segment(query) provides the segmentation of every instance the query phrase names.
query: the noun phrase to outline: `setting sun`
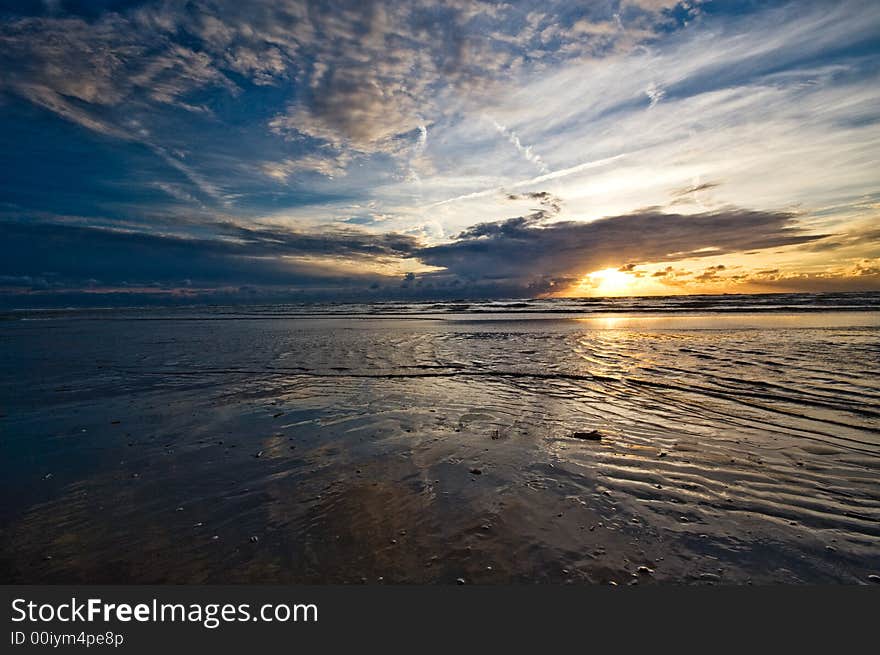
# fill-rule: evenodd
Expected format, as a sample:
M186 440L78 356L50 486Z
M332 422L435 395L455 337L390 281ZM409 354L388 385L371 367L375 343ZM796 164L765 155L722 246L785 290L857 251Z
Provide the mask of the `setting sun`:
M632 292L631 286L633 281L633 277L624 272L618 270L614 268L608 268L597 271L591 273L586 276L581 286L586 289L590 290L591 294L595 295L606 296L625 295Z

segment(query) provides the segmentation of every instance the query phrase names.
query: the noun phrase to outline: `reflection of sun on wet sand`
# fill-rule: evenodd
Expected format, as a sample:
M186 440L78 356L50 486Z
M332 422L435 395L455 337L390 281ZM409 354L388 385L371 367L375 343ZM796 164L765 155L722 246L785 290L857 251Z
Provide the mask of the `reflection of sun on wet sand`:
M118 324L95 322L81 336L81 355L44 382L33 380L31 405L11 408L5 426L18 437L7 446L4 484L17 488L20 505L5 508L0 547L0 572L15 582L560 582L621 584L870 581L880 567L880 447L876 381L870 374L876 332L869 327L792 328L779 320L771 330L736 317L709 330L688 318L609 325L571 321L473 320L369 321L328 333L324 319L204 322L128 323L125 353L111 339ZM21 352L44 335L23 324L12 336ZM237 347L245 338L261 346L246 351Z

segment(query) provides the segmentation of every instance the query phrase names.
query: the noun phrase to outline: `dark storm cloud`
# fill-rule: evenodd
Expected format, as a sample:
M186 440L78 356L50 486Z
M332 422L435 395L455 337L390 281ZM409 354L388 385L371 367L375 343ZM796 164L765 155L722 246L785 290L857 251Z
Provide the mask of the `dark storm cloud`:
M649 211L600 219L592 222L548 222L548 209L504 221L482 223L464 231L451 243L426 247L414 236L391 233L373 234L350 228L308 234L279 227L249 227L225 221L200 226L210 237L166 235L45 222L7 222L2 225L5 238L0 251L0 286L43 294L56 290L92 292L118 287L184 287L189 297L216 298L218 288L246 289L249 297L271 299L281 290L317 290L315 298L354 297L363 292L375 297L508 297L540 294L572 286L588 272L612 266L634 274L642 264L814 243L829 236L806 233L789 213L731 209L688 216ZM409 273L402 284L396 275L334 273L334 267L321 266L321 262L369 263L413 259L443 270L419 274ZM727 270L723 263L706 268L696 279L713 282ZM669 266L653 275L669 280L692 275ZM552 195L542 199L552 205Z
M634 263L672 261L692 257L710 256L814 242L827 236L806 233L795 221L792 213L729 209L723 211L690 215L674 214L649 211L600 219L589 223L568 221L545 224L538 213L497 222L479 224L463 232L455 242L422 249L416 255L426 263L441 267L469 279L500 279L526 281L548 277L572 277L610 266L634 265Z
M248 256L285 255L314 255L349 258L368 258L372 261L409 256L417 249L418 243L414 236L389 233L376 235L353 229L325 228L319 233L298 232L280 228L261 227L257 229L230 223L217 223L216 227L219 233L237 240L231 243L225 241L219 242L215 240L208 242L210 248Z
M221 235L207 238L152 234L48 223L7 222L2 225L4 238L0 252L0 275L9 280L37 280L70 287L111 286L122 284L179 284L186 280L197 286L256 284L261 285L307 285L320 281L347 281L349 276L329 274L315 265L288 259L299 257L335 258L375 262L409 255L418 246L414 238L398 234L371 235L353 230L325 231L319 234L293 232L279 229L255 229L224 223L214 225L212 232ZM377 276L364 275L369 281Z

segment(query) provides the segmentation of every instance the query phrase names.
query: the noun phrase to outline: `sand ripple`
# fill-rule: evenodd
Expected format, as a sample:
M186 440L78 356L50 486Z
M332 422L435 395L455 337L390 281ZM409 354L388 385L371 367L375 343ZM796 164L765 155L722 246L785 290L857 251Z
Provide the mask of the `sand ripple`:
M3 507L2 569L13 580L42 581L455 581L584 581L861 582L880 568L880 383L877 378L878 330L873 327L692 329L605 327L577 321L281 319L271 320L160 322L61 322L51 333L23 322L7 329L15 354L4 352L4 373L28 371L25 397L4 388L4 496L21 500ZM572 439L573 431L600 431L601 441ZM655 570L648 581L632 575L643 563Z

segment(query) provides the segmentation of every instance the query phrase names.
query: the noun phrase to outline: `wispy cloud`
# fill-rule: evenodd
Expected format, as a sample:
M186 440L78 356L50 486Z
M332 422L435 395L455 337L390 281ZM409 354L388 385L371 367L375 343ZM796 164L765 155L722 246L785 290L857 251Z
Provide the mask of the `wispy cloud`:
M540 156L534 152L532 146L524 146L521 142L519 137L516 133L491 118L489 119L497 130L501 134L515 147L517 151L522 157L536 166L541 173L545 175L551 172Z

